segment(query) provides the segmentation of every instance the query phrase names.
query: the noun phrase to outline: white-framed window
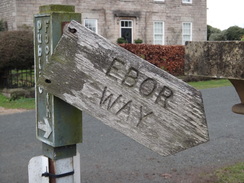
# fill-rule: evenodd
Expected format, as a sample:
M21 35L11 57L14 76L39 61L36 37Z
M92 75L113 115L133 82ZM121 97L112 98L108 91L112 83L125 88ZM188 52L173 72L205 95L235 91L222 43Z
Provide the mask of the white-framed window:
M121 20L121 28L132 28L132 20Z
M190 22L183 22L182 25L182 44L185 45L185 42L188 41L192 41L192 23Z
M84 19L84 26L93 31L96 33L98 33L97 23L97 19Z
M157 45L163 45L164 43L164 22L162 21L154 21L153 26L153 30L154 36L153 34L154 40L154 44Z
M191 4L192 2L192 0L182 0L182 3L186 3Z

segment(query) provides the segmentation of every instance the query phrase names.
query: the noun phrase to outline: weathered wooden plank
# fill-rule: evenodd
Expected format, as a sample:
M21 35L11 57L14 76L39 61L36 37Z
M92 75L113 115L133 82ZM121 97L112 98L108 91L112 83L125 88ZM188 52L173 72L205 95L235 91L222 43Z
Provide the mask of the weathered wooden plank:
M218 78L226 78L231 79L244 80L244 41L226 41L224 42L188 42L185 49L186 53L185 60L185 73L188 75L204 76Z
M169 155L207 141L208 139L208 132L201 93L187 84L155 66L120 47L111 43L104 38L90 31L73 20L65 30L64 34L56 48L49 65L45 69L43 76L39 79L38 84L46 89L53 94L74 106L89 113L106 124L116 129L156 152L162 155Z

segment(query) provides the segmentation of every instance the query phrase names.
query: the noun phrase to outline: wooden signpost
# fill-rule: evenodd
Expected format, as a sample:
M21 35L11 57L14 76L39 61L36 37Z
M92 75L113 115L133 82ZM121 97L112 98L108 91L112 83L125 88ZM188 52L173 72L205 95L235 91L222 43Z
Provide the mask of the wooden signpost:
M54 52L49 62L44 69L42 74L39 78L38 85L59 98L81 110L83 110L110 126L114 128L156 152L164 156L172 154L199 144L208 141L208 132L201 93L187 84L155 66L120 47L111 43L104 38L87 29L77 22L73 21L64 29L64 33Z

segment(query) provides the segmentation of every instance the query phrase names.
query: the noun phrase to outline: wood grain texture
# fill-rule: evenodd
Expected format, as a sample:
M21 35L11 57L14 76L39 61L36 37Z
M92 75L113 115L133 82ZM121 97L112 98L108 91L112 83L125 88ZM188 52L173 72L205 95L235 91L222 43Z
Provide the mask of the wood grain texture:
M204 76L216 78L226 78L231 79L244 80L244 41L230 41L218 42L188 42L185 49L185 74L189 75Z
M64 34L56 48L50 62L45 69L43 76L39 78L38 85L43 87L49 92L81 110L84 110L104 123L116 129L156 152L164 156L172 154L199 144L208 141L208 132L201 93L187 84L155 66L120 47L111 43L104 38L92 32L73 20L65 30Z

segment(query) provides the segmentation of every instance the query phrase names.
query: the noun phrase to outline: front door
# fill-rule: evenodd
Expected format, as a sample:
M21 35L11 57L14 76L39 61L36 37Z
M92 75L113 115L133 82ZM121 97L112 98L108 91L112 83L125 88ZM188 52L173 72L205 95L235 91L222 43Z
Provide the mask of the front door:
M123 37L128 43L132 43L132 20L121 20L121 37Z
M132 43L132 29L130 28L123 28L121 31L121 37L123 37L128 43Z

